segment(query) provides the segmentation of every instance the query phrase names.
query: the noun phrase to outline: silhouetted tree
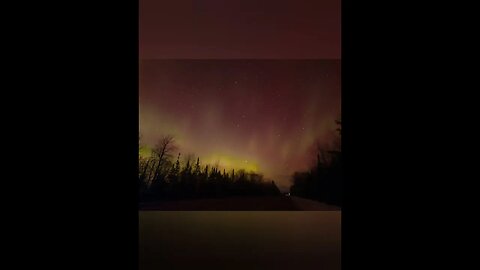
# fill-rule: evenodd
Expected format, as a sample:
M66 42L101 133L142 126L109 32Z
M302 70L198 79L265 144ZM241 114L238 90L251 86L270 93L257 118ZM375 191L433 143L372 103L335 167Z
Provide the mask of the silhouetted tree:
M165 177L167 174L171 165L171 161L170 160L172 152L176 149L173 136L167 135L160 138L155 146L151 151L151 155L147 157L139 157L139 177L141 185L140 196L140 200L153 200L162 198L162 195L164 191L168 186L165 181ZM139 151L147 147L140 143Z
M246 174L245 170L239 170L236 174L234 169L229 175L224 167L221 171L219 160L213 165L205 164L203 168L200 163L200 158L197 156L196 163L192 165L194 160L193 155L186 155L182 163L180 161L181 154L179 153L175 162L172 162L172 154L176 147L172 136L163 136L152 150L151 156L145 156L139 155L139 162L140 198L142 201L157 200L166 200L190 198L206 198L230 196L250 196L273 195L281 195L273 181L264 181L262 174L250 172Z
M316 165L309 172L297 172L292 176L293 184L291 187L290 192L294 195L313 199L341 206L343 193L342 186L343 185L342 176L341 139L341 121L337 119L336 123L339 127L335 130L338 132L338 137L334 137L332 149L326 149L318 144L316 156L317 160Z
M197 161L194 168L194 175L199 176L201 172L200 163L199 158L197 158Z
M171 159L171 153L177 148L174 143L174 139L172 135L167 135L163 137L162 137L157 144L153 150L153 154L154 154L157 160L157 162L153 175L153 183L157 183L163 180L161 176L162 176L162 169L166 168L161 166L163 165L167 165L166 162L170 157Z

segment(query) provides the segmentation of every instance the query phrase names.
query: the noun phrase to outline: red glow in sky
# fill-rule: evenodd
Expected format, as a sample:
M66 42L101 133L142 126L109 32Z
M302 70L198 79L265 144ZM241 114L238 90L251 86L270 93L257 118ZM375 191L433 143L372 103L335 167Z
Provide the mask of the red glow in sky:
M143 60L140 64L140 131L146 144L152 146L162 134L174 134L182 154L192 153L200 157L204 163L218 163L228 169L233 167L256 170L275 180L283 189L289 185L289 177L294 171L308 169L314 157L309 150L319 140L327 145L335 132L335 120L340 118L340 60Z
M289 178L294 171L307 169L314 158L310 150L317 140L327 145L336 130L335 120L340 118L340 98L341 18L340 14L341 0L174 0L170 1L140 0L139 29L140 81L140 130L145 144L152 146L161 135L174 134L182 155L192 153L200 157L204 164L218 162L226 168L239 167L263 172L265 176L274 179L279 187L285 190L290 185Z
M263 58L340 59L341 49L341 0L168 0L140 0L139 28L140 42L140 59L147 59L199 59Z

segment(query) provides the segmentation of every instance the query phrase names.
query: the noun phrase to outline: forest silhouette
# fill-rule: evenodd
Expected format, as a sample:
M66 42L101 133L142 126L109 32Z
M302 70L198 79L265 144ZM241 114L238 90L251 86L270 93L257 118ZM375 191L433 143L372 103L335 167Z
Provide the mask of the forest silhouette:
M220 169L218 164L201 164L200 156L195 159L191 154L182 158L173 136L165 135L160 138L152 149L150 157L139 155L139 196L140 202L168 201L177 200L213 198L262 196L282 196L274 181L265 179L262 173L248 172L243 169L227 171ZM337 131L339 136L335 138L333 149L324 149L318 145L316 153L316 164L307 172L295 172L292 176L292 185L290 189L290 194L295 196L302 197L340 206L342 202L342 166L340 138L341 134L341 121L335 121L339 127ZM145 147L140 144L140 150Z
M219 198L233 196L270 196L280 195L280 191L273 181L266 181L261 173L247 172L242 169L237 171L233 170L228 172L224 169L220 170L218 165L201 165L199 156L195 161L189 154L184 162L180 162L181 156L179 152L174 162L173 155L177 149L173 136L167 135L162 137L154 148L150 157L139 157L139 193L141 202L184 199L211 198Z
M342 196L343 192L342 187L343 183L342 166L341 137L341 121L336 121L338 135L334 140L332 149L324 149L318 143L316 151L316 164L310 168L310 170L303 172L295 172L292 178L293 184L290 189L291 194L295 196L311 199L338 206L342 206Z

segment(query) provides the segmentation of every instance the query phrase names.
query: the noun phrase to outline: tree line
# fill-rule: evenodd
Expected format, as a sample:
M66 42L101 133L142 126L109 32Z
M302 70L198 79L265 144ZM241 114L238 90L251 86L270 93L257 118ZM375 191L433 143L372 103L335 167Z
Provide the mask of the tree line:
M181 160L181 153L177 153L175 161L174 156L178 148L175 144L173 136L168 135L162 137L153 148L151 156L146 157L139 154L139 193L140 201L151 201L185 199L208 198L214 198L232 196L247 196L280 195L280 191L273 181L268 181L264 179L262 174L240 170L236 171L234 170L227 172L225 169L221 170L218 165L201 165L199 156L195 161L192 155L187 155L182 163Z
M338 135L335 139L333 149L325 149L318 145L316 151L316 164L311 167L309 171L301 172L295 172L292 177L293 184L290 189L290 194L297 196L311 199L339 206L342 206L342 196L343 192L342 187L342 165L341 142L341 121L336 121Z

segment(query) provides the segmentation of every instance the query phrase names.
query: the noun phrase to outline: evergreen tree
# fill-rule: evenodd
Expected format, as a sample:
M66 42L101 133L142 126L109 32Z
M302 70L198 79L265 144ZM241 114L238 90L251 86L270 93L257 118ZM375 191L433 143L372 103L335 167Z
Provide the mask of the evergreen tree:
M179 153L176 161L173 165L171 171L170 169L169 178L170 182L178 182L180 169L180 163L179 159L180 157L180 153Z
M201 172L200 166L199 157L197 157L197 161L194 167L194 171L193 173L195 176L199 176Z

